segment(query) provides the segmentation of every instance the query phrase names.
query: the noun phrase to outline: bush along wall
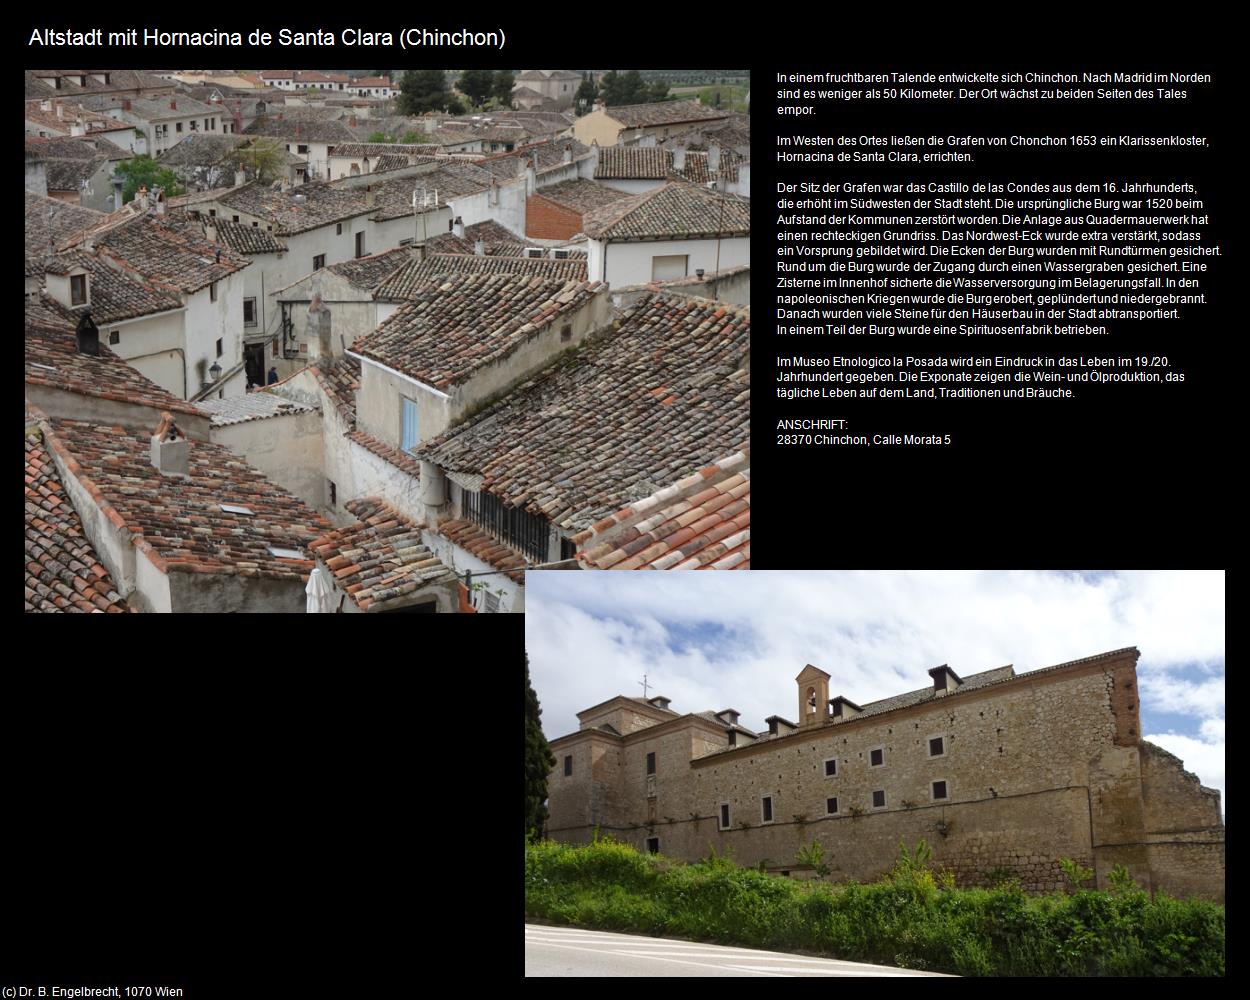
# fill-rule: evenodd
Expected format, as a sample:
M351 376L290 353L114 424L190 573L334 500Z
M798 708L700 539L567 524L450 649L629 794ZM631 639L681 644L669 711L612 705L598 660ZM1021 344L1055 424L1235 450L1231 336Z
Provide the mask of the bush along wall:
M965 975L1067 976L1223 976L1225 968L1225 909L1218 904L1197 900L1184 901L1141 891L1123 871L1114 874L1110 891L1079 890L1029 897L1008 881L995 889L957 889L950 874L930 871L926 845L902 849L892 874L875 883L834 886L821 881L798 882L743 867L713 853L698 864L687 865L608 840L579 847L549 842L530 843L526 849L526 913L556 923L782 950L814 952L837 958Z

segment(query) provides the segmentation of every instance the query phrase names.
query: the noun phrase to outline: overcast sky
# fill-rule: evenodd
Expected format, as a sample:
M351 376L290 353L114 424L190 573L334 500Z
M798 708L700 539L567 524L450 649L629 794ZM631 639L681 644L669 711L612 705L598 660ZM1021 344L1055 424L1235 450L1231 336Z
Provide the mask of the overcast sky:
M676 712L738 708L743 726L759 731L772 713L797 722L796 674L809 662L832 674L830 697L842 694L858 704L931 685L927 669L946 662L961 676L1011 663L1019 673L1127 646L1141 649L1138 671L1144 737L1177 755L1208 786L1224 791L1225 581L1223 572L865 572L550 572L526 574L526 636L532 682L542 705L544 731L550 739L577 730L576 712L619 694L641 697L644 672L649 694L669 697Z

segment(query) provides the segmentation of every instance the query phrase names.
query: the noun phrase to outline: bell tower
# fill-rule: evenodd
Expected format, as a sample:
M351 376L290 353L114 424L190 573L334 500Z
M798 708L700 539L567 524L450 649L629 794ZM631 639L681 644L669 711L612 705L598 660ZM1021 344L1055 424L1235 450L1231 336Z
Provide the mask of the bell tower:
M799 723L801 728L823 724L826 719L829 698L828 694L830 675L809 663L796 678L799 700Z

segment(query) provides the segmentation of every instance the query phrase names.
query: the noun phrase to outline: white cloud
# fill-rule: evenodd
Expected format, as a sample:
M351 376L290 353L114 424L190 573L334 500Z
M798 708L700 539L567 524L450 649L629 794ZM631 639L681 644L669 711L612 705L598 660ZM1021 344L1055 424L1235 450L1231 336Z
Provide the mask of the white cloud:
M737 707L746 726L759 729L768 714L794 718L798 708L793 679L808 661L832 674L831 695L842 694L860 703L928 685L927 668L946 662L958 673L974 673L1012 662L1018 673L1125 646L1137 645L1144 714L1170 712L1166 727L1186 729L1175 717L1192 716L1193 731L1180 734L1209 748L1224 712L1224 574L1163 572L1084 575L1043 572L932 572L788 573L754 571L743 573L532 573L527 578L527 647L549 737L576 730L575 712L619 694L640 695L642 675L681 712ZM1179 754L1209 785L1216 780L1202 769L1210 753L1204 750L1202 766Z

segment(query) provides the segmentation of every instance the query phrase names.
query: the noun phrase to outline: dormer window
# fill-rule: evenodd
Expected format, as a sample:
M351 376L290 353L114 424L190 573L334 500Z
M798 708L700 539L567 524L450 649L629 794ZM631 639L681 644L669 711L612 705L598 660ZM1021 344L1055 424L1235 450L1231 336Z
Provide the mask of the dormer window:
M72 275L70 279L71 306L87 305L88 301L88 279L86 274Z

